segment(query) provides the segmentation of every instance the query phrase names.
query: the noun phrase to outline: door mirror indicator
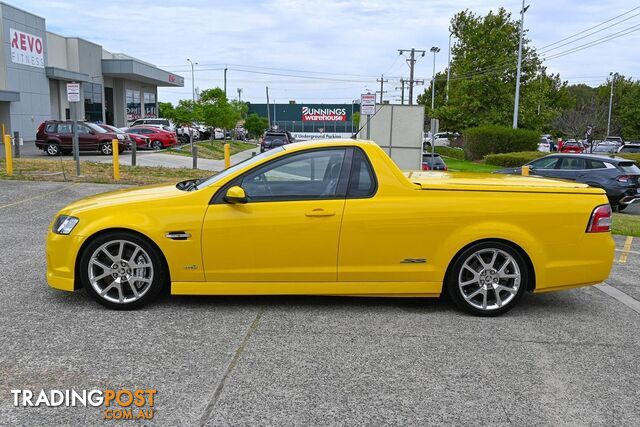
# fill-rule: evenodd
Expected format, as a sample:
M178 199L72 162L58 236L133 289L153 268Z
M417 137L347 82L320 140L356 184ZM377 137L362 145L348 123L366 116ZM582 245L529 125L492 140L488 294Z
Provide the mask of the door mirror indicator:
M227 203L236 204L243 204L249 202L245 192L243 188L239 186L233 186L228 189L224 198Z

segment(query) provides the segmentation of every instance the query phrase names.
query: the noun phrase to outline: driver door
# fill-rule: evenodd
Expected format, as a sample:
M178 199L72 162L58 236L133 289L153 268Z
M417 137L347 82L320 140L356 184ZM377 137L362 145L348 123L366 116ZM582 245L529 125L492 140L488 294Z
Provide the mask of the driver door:
M347 182L348 148L327 148L281 156L246 173L226 185L220 190L207 210L202 229L202 249L206 280L210 282L335 282L337 278L337 260L340 226L344 208ZM233 186L243 187L248 201L243 204L228 204L224 199L227 189Z

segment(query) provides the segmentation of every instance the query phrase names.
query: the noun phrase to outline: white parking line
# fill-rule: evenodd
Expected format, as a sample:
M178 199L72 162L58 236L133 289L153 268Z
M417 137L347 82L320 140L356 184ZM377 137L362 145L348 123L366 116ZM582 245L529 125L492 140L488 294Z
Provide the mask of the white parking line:
M595 286L599 290L617 300L633 310L639 314L640 314L640 301L639 301L616 288L609 285L605 282Z

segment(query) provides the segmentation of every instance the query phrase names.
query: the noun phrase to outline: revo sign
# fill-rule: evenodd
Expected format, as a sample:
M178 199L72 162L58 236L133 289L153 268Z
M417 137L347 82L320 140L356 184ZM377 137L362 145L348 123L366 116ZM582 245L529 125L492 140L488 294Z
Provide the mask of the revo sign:
M42 38L17 30L10 28L10 35L11 57L13 63L41 68L44 68L45 64L44 59L44 46Z

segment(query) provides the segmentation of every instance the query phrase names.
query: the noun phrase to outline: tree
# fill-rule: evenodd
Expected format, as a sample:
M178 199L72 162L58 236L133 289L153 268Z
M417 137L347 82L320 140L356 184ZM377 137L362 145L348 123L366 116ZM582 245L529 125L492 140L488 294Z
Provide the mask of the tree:
M268 122L267 118L260 116L255 113L251 113L245 120L244 126L247 131L251 137L256 138L260 136L268 127Z
M353 120L354 132L359 129L360 122L361 118L361 116L360 112L356 112L354 113L353 114Z
M445 104L446 82L446 70L438 73L435 79L418 98L418 102L426 106L427 116L441 119L441 129L458 130L488 124L508 126L512 125L516 76L517 55L519 40L519 21L513 19L503 7L496 12L491 11L485 16L479 16L468 10L460 12L452 18L450 30L456 41L452 48L451 75L449 89L449 101ZM540 130L549 126L567 100L565 90L566 86L557 75L548 75L524 31L523 52L519 114L519 127ZM431 112L431 91L434 83L436 91L436 108Z
M203 90L200 95L198 106L199 112L199 116L205 125L215 128L230 129L234 128L241 115L229 102L223 90L217 87L212 89Z
M158 111L159 117L163 118L172 119L173 117L173 112L174 108L171 102L158 102Z
M181 126L191 126L195 122L200 122L200 112L199 105L191 100L183 100L185 99L179 101L178 105L173 109L172 113L172 117L170 117L175 124Z

